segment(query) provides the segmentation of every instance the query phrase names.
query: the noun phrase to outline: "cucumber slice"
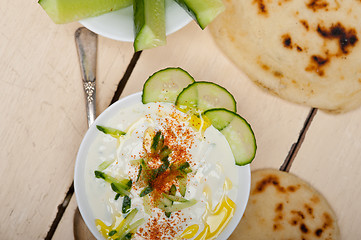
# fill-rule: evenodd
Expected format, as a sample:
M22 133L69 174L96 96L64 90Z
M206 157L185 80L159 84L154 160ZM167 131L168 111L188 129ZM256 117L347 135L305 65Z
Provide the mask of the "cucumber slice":
M256 151L257 147L255 137L251 127L248 122L236 113L225 109L211 109L204 112L204 115L211 121L213 126L217 129L224 135L227 140L229 144L235 159L236 165L245 165L251 163L255 156Z
M133 3L134 16L135 34L134 47L135 51L138 51L155 47L165 45L166 43L165 18L165 0L134 0Z
M100 125L96 125L97 129L102 132L106 134L108 134L115 138L119 138L121 136L126 134L126 133L120 130L114 128L101 126Z
M223 108L236 112L236 102L233 96L224 88L214 83L208 82L195 82L184 89L178 96L176 102L176 106L184 106L201 110L201 111L205 111L209 109L216 108Z
M85 18L92 17L118 10L122 8L130 6L132 4L132 0L76 0L39 0L38 2L46 12L53 21L58 24L62 24L80 20Z
M143 89L142 102L145 104L151 102L166 102L175 103L177 97L180 92L186 87L190 84L194 82L194 78L190 74L184 70L180 68L167 68L159 71L155 73L151 76L148 79L145 83Z
M186 10L189 15L197 22L199 26L203 29L217 16L226 9L225 8L225 7L222 1L223 0L174 0L185 10Z
M174 204L170 206L166 206L165 209L166 212L176 212L182 210L186 208L188 208L196 204L197 202L198 201L194 199L190 199L185 202L177 203L179 204Z

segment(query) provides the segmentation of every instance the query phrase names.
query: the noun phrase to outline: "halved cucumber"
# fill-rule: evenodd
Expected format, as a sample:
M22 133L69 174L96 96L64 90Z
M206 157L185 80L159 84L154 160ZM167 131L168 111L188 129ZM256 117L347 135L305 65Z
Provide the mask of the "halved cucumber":
M47 13L54 22L58 24L62 24L66 23L80 20L85 18L97 16L108 12L115 11L128 6L132 5L132 0L76 0L39 0L38 2Z
M251 127L244 118L243 118L236 113L225 109L211 109L204 112L204 114L211 122L213 126L217 129L224 135L227 140L229 144L235 159L236 165L245 165L251 163L255 156L256 151L257 147L255 137Z
M190 84L194 82L193 77L189 73L184 70L180 68L166 68L155 73L147 79L143 87L142 102L145 104L151 102L166 102L175 103L178 95L182 90Z
M133 0L134 19L135 33L134 47L135 51L138 51L155 47L165 45L166 43L165 15L165 0Z
M225 8L225 7L222 1L223 0L174 0L185 10L186 10L189 15L197 22L199 26L203 29L217 16L226 9Z
M184 89L178 96L176 102L176 106L184 106L205 111L209 109L216 108L224 108L236 112L236 102L234 98L231 93L230 93L224 88L214 83L208 82L194 82Z

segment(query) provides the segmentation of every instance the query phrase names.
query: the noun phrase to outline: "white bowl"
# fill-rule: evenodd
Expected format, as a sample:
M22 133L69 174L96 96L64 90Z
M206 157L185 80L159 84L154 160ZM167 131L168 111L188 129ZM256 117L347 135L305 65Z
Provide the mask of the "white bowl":
M89 150L95 138L99 133L95 125L100 125L110 119L119 112L119 110L141 101L141 91L121 99L109 107L101 114L99 116L88 130L81 144L78 152L75 166L74 187L79 210L86 224L94 236L98 239L104 239L97 229L95 223L95 218L89 202L86 190L85 176L86 172L86 163ZM226 240L234 230L242 217L248 201L250 189L250 165L242 166L234 166L237 167L239 176L239 181L236 185L238 186L238 192L235 201L237 207L233 217L224 230L217 238L217 240Z
M134 33L133 10L133 5L119 10L95 17L90 18L79 21L83 26L96 33L102 36L112 39L122 41L130 42L134 41ZM166 34L168 35L180 29L189 23L193 19L174 1L166 0Z

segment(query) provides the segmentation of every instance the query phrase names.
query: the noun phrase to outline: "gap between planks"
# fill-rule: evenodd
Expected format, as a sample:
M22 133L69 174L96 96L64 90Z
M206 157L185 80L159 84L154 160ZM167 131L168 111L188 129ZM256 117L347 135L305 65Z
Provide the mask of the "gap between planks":
M289 171L296 156L304 140L309 127L311 124L313 119L317 112L317 110L316 108L312 108L309 113L306 119L303 127L300 132L299 136L297 140L298 141L293 144L292 144L291 148L285 160L279 169L279 170L287 172L289 172Z
M58 209L55 219L53 221L45 238L45 240L50 240L52 239L57 228L67 208L74 193L74 182L73 180L68 190L62 203L57 207ZM139 52L134 53L132 58L123 76L119 82L117 88L109 105L110 106L111 105L118 100L126 85L126 84L130 77L142 52L143 51L139 51Z

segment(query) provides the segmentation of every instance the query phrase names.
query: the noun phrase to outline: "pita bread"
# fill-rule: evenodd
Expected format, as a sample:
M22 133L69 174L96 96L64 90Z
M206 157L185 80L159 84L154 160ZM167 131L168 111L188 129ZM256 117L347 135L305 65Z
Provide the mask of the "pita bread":
M257 84L268 91L287 100L336 113L345 112L356 108L361 105L361 38L360 34L361 18L361 1L325 0L308 0L304 1L290 0L224 0L226 11L221 14L209 25L210 31L217 44L226 55Z
M244 215L239 224L229 239L230 240L294 240L299 239L308 240L312 239L333 240L340 239L340 234L335 214L323 196L301 179L292 174L276 170L268 169L252 171L251 178L251 188L250 197Z

